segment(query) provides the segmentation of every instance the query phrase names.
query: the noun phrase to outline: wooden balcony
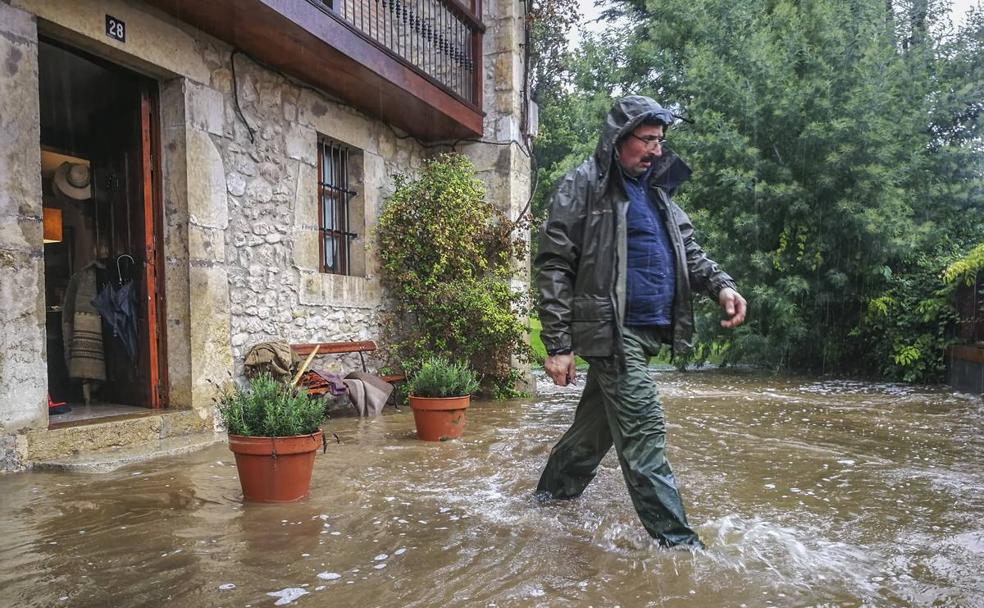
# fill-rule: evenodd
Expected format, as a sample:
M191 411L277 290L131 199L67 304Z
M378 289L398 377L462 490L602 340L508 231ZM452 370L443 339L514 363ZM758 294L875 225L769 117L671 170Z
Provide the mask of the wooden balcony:
M467 7L456 0L146 0L150 4L226 42L261 61L329 93L375 117L380 118L425 141L482 136L482 36L485 28L475 15L482 11L478 0Z

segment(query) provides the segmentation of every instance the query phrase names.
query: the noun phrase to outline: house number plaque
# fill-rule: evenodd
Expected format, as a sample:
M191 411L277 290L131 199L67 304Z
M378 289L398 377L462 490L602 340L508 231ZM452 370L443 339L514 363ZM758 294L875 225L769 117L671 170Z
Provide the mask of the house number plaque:
M126 43L126 31L125 22L117 18L107 14L105 18L106 30L106 35L109 37L122 43Z

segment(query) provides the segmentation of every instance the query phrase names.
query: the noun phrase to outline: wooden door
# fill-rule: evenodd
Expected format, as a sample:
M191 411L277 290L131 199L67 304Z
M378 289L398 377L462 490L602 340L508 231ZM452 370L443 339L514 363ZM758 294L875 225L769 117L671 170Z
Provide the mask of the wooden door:
M143 327L147 330L141 345L141 355L147 362L147 375L148 403L153 409L166 406L166 384L164 308L163 257L163 215L161 203L160 174L158 165L159 129L157 106L157 87L146 81L140 88L140 155L143 228L143 252L144 266L142 290L146 317Z
M94 196L102 211L101 256L107 267L105 279L100 287L118 290L126 286L135 293L136 347L132 354L110 327L104 326L104 347L107 365L107 382L98 395L102 401L155 408L163 407L162 372L163 329L159 324L162 312L160 264L158 244L160 240L160 211L156 163L156 88L152 82L134 77L130 86L121 88L117 102L109 105L103 125L103 137L93 161Z

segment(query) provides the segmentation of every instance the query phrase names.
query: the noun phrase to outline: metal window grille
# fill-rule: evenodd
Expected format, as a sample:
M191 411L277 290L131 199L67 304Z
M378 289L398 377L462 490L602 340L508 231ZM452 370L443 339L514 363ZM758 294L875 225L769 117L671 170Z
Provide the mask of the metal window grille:
M357 193L349 189L349 149L335 142L320 138L318 146L319 170L319 219L321 272L347 275L351 273L351 243L358 235L350 231L350 202Z

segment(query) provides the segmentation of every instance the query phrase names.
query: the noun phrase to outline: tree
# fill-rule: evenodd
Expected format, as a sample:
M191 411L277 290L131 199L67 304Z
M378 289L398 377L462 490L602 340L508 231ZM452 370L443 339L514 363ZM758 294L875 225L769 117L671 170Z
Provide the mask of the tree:
M565 132L582 133L607 92L649 94L693 120L669 130L669 143L696 171L677 199L693 216L703 244L737 278L751 305L748 324L736 332L723 332L716 323L720 313L711 305L703 311L703 354L714 344L727 362L758 362L775 368L872 373L914 380L939 378L948 311L939 272L977 240L984 229L980 114L984 97L984 40L980 14L972 14L963 30L947 30L939 3L921 0L887 11L883 0L832 0L804 3L787 0L660 0L616 0L609 16L622 18L619 36L588 40L572 70L572 90L542 114L566 116ZM544 175L561 175L575 160L554 149L542 168ZM873 315L887 305L888 316Z

